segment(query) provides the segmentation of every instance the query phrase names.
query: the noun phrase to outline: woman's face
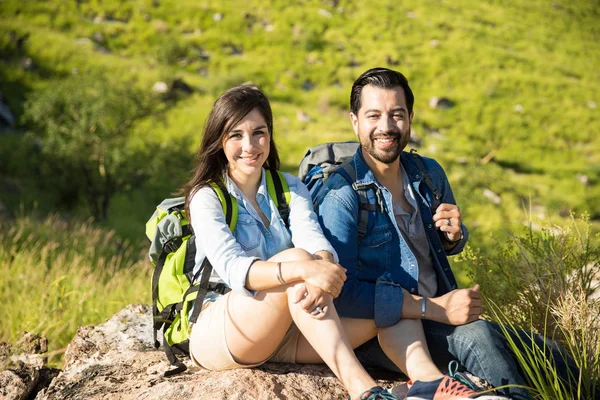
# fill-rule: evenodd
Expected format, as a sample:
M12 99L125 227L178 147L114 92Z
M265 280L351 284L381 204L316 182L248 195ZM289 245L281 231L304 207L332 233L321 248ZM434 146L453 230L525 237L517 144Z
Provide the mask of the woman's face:
M262 167L269 155L270 147L270 133L264 118L257 108L254 108L235 126L228 132L224 136L222 145L228 162L229 175L236 182L245 182L249 179L260 179Z

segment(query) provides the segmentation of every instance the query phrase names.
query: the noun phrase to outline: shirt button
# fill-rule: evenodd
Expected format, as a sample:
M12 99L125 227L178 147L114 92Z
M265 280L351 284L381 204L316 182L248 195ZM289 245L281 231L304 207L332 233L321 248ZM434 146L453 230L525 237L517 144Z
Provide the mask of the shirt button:
M410 290L411 293L415 293L415 289L413 288L411 289Z
M438 249L437 252L440 253L441 251L441 249Z
M412 264L410 266L411 268L415 268L413 267L416 265Z
M432 228L432 224L428 224L428 228Z

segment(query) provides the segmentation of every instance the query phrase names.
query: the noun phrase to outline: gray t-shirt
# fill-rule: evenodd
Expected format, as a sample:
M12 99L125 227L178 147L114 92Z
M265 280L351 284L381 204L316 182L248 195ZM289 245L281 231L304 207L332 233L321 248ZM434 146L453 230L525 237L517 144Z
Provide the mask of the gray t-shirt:
M403 168L402 170L404 194L408 202L413 209L409 212L405 211L399 204L393 201L393 210L396 222L403 237L416 258L419 272L418 277L418 286L419 294L426 297L434 297L437 291L437 279L435 271L433 267L433 261L430 253L430 249L423 223L420 214L417 200L409 182L409 179Z

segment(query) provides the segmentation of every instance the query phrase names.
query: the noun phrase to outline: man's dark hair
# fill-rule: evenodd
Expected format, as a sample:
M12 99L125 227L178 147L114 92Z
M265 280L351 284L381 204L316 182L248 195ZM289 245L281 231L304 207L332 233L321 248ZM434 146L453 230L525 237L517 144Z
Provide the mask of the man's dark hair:
M408 83L407 79L402 73L385 68L372 68L360 75L355 81L352 87L350 99L351 112L357 115L361 105L361 94L364 86L371 85L381 88L388 89L392 89L396 87L402 87L406 98L406 102L409 114L411 114L413 110L414 100L414 95Z

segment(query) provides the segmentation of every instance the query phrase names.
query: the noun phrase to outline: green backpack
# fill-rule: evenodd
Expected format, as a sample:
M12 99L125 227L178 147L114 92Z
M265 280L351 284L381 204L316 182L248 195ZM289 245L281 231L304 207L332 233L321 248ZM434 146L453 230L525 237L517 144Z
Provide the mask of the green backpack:
M204 298L209 291L217 292L223 294L230 290L225 284L209 282L213 267L206 257L199 271L194 275L196 248L195 237L184 207L185 197L164 199L146 224L146 235L151 242L149 256L154 268L152 280L153 332L155 348L161 347L156 334L162 329L164 349L168 360L175 368L164 373L167 377L184 371L187 367L175 356L179 353L189 357L189 336L191 332L191 325L195 323L202 308ZM287 182L281 172L273 173L269 170L265 170L268 193L277 207L280 215L289 230L289 206L291 198ZM230 195L222 182L216 183L212 182L211 187L218 196L231 231L235 230L238 213L238 205L236 199ZM189 311L193 308L192 314L188 317Z

